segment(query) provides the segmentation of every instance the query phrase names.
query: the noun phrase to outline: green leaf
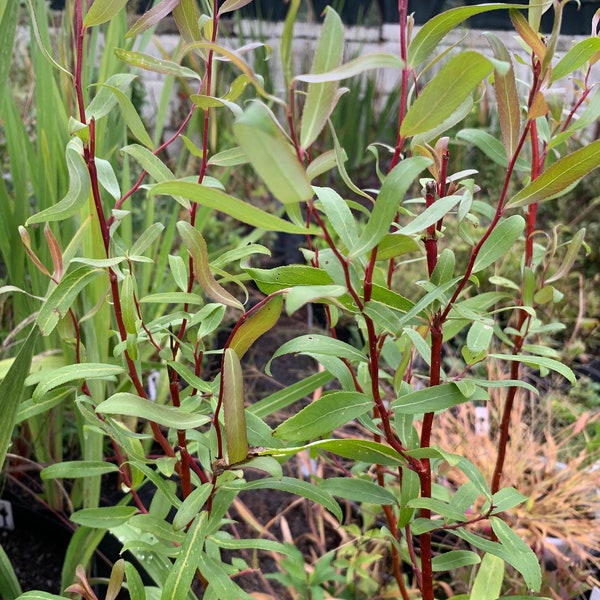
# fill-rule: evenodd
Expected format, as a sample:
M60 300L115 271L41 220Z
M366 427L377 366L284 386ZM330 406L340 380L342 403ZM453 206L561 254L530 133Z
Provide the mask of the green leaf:
M17 600L66 600L66 596L59 596L55 594L50 593L41 591L28 591L18 596Z
M70 518L73 522L87 527L105 529L118 526L128 521L133 515L137 513L137 508L130 506L111 506L107 507L82 509L72 514Z
M328 273L322 269L304 265L287 265L270 269L245 268L247 274L253 279L260 291L266 294L270 294L288 288L301 285L329 285L334 282Z
M358 232L356 224L356 220L345 200L334 190L330 188L312 187L321 204L323 211L326 215L332 227L347 248L351 247L358 241Z
M248 454L247 429L245 415L245 399L243 374L238 354L231 348L225 348L224 353L221 377L221 397L223 405L225 434L229 464L234 464L244 461Z
M206 512L201 512L194 520L187 532L185 539L175 563L166 581L162 592L161 599L167 600L186 600L193 579L200 561L204 546L204 541L206 534L206 522L208 515Z
M132 38L145 31L157 23L165 17L176 7L180 0L163 0L156 4L139 18L126 34L125 38Z
M197 73L190 69L182 66L172 61L157 58L143 53L116 48L114 51L118 58L130 65L141 69L182 78L191 78L201 80L201 76Z
M332 392L325 394L289 418L278 426L273 433L275 437L294 442L314 439L329 433L366 413L373 405L373 401L367 395L357 392Z
M30 368L35 344L39 334L35 327L29 333L24 343L0 384L0 413L2 417L0 421L0 464L4 465L4 460L11 441L17 414L25 386L25 381Z
M503 559L487 552L483 557L471 590L471 598L483 600L497 600L500 595L504 576L505 567Z
M146 595L142 579L135 567L131 562L125 561L125 574L127 587L131 600L146 600Z
M273 118L269 110L263 103L253 102L241 117L237 119L233 126L234 133L239 145L256 171L276 198L284 204L294 204L308 200L312 197L313 193L306 173L291 145Z
M196 489L184 500L173 518L173 528L178 531L184 529L200 512L204 506L212 491L212 484L206 483Z
M473 266L473 273L477 273L491 265L497 260L506 256L517 240L521 235L525 226L525 221L523 217L519 215L514 215L498 223L489 236L482 245Z
M422 252L423 250L422 246L412 237L396 233L384 236L378 246L377 257L378 260L387 260L401 256L408 253L417 252Z
M103 414L132 416L150 421L166 427L171 427L178 430L193 429L207 423L211 420L207 415L194 414L185 412L181 409L157 404L149 400L127 392L119 392L102 402L96 407L96 411Z
M40 475L43 480L59 478L75 478L90 477L110 473L119 472L119 468L116 464L99 461L83 461L66 461L48 466L41 471Z
M508 562L518 570L524 577L527 587L536 592L540 590L542 578L539 561L529 545L524 542L504 521L497 517L490 517L490 523L495 534L509 557Z
M333 285L320 286L297 286L290 289L286 295L286 311L289 316L308 303L327 298L336 298L342 296L348 292L345 286Z
M417 176L432 162L428 159L423 157L412 157L402 161L389 173L384 182L368 221L356 243L351 247L350 256L360 256L372 249L380 242L389 231L404 196Z
M451 58L422 90L418 97L408 110L401 126L401 135L405 137L423 133L434 128L450 116L473 91L478 84L491 73L493 66L491 61L475 51L465 51Z
M301 451L315 449L333 453L343 457L359 462L364 462L370 464L379 464L394 467L403 466L407 463L397 452L390 447L380 443L367 440L353 439L330 439L317 441L298 447L272 448L257 453L260 455L265 455L286 458L294 455Z
M149 193L150 197L161 194L179 195L199 204L222 212L244 223L263 230L306 235L309 230L287 221L216 189L184 181L173 181L158 184L152 187Z
M339 98L337 81L322 83L313 83L309 84L300 124L300 144L302 148L307 148L314 142L325 126ZM334 10L327 10L314 58L311 73L316 74L324 73L338 67L342 62L344 46L344 27L340 18Z
M22 592L20 585L13 567L9 558L4 549L0 545L0 596L5 600L15 600Z
M360 503L365 503L379 505L393 505L397 504L397 499L391 492L375 483L363 479L343 477L330 477L319 483L319 487L334 496L339 497Z
M83 151L81 139L75 137L68 142L66 149L66 160L69 177L69 187L67 193L61 201L33 215L26 220L26 225L64 220L74 215L85 203L88 199L91 189L89 175L87 167L83 157Z
M434 572L447 571L453 570L465 566L479 564L481 560L478 554L472 551L464 550L451 550L438 555L437 555L432 558L432 569Z
M528 497L522 494L512 487L508 487L500 490L492 496L491 503L494 508L493 514L497 514L511 509L514 507L527 501Z
M83 266L76 269L63 278L59 284L51 293L43 305L38 314L36 321L43 335L47 336L53 331L60 319L64 317L81 291L94 279L105 272L100 269L95 269L88 266Z
M442 218L462 200L462 196L456 195L451 195L438 199L429 207L408 224L399 228L397 233L408 236L416 234L421 232L431 225L438 222Z
M206 243L201 233L190 224L184 221L178 221L177 227L184 243L193 260L195 275L205 293L214 301L237 309L244 310L242 303L217 282L211 272L208 260L208 252Z
M283 303L283 299L282 295L275 295L249 317L237 328L230 341L229 347L234 350L241 359L252 345L264 334L275 326L281 313Z
M105 87L112 91L116 98L121 110L121 114L131 133L145 146L152 149L153 143L149 135L141 118L135 108L130 98L122 91L118 88L105 84Z
M466 128L458 132L457 138L472 144L482 152L495 163L504 168L508 167L508 161L505 148L501 141L486 131L479 129ZM515 168L520 171L527 172L530 167L526 160L520 156L515 163Z
M404 63L401 58L394 54L388 53L381 52L366 54L348 62L328 72L317 74L296 75L295 80L309 83L322 83L338 81L358 75L367 71L384 68L397 69L403 69Z
M319 504L328 510L341 522L343 517L342 512L338 504L329 493L305 481L289 477L284 477L280 480L271 478L262 479L243 483L242 489L246 491L258 489L271 489L288 492L308 499Z
M401 396L392 402L392 408L396 414L419 414L444 410L458 405L468 400L461 392L459 388L453 383L448 383L430 387Z
M352 346L342 341L327 336L314 334L307 334L309 335L300 336L285 343L276 351L265 367L265 371L270 375L270 366L273 360L278 357L286 354L295 353L310 355L315 352L322 355L328 355L347 359L352 361L365 362L367 357L361 352Z
M83 24L85 28L99 25L108 21L118 14L126 5L127 0L94 0L94 1L84 18Z
M475 321L470 327L467 336L467 340L466 340L468 349L474 354L487 350L491 342L493 335L493 325L479 321Z
M574 385L577 382L575 376L572 370L567 366L561 362L550 358L530 355L522 355L490 354L489 357L496 358L501 360L521 362L537 369L541 369L546 368L557 372Z
M489 33L484 33L490 43L494 52L495 58L509 65L509 70L505 74L494 69L494 85L502 138L506 154L510 159L515 154L520 136L521 122L520 102L517 91L515 75L510 55L503 43L496 35Z
M42 400L48 392L64 384L76 382L83 380L102 379L113 377L125 373L125 369L121 366L101 363L84 363L67 365L53 370L49 372L43 372L39 383L34 391L32 399L35 402Z
M201 35L199 23L200 17L200 12L198 4L196 0L181 0L174 9L172 13L180 33L184 40L188 43L194 42L201 39Z
M523 207L535 203L552 199L561 195L583 177L600 166L600 140L597 140L573 152L555 162L538 177L513 196L506 206L510 208Z
M545 283L548 284L559 280L569 274L574 263L577 258L585 237L586 229L580 229L573 237L573 238L569 244L568 249L558 269L551 275L545 279Z
M254 597L249 595L236 584L224 567L224 562L213 558L206 553L202 553L200 556L198 567L201 572L206 574L206 578L208 582L208 592L205 597L209 600L209 595L212 600L230 598L238 600L252 600Z
M432 52L438 49L440 41L444 38L446 34L453 30L461 23L472 16L493 10L516 8L515 5L510 3L488 3L476 6L460 7L443 12L437 15L424 24L416 34L409 46L408 51L408 61L409 65L416 67L428 58Z
M313 374L270 395L252 404L248 409L249 412L260 418L265 418L289 406L295 402L311 394L317 389L328 383L333 377L329 372L326 371Z
M218 12L219 16L228 12L237 10L250 3L253 0L225 0L221 5Z

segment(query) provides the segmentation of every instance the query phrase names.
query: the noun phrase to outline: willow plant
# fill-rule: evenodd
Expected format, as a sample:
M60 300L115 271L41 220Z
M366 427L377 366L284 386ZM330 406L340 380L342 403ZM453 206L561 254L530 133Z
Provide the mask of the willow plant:
M527 499L517 489L501 485L514 400L521 390L535 391L522 375L526 368L555 371L574 384L574 375L551 348L549 336L561 326L544 320L545 308L561 299L556 284L567 275L585 238L583 230L562 244L538 227L537 207L568 192L600 164L600 141L576 144L598 117L600 100L590 73L600 54L597 14L591 35L559 58L556 52L564 0L533 0L521 11L502 3L455 8L436 16L415 33L405 0L399 0L399 50L394 54L379 52L344 61L344 26L334 10L327 10L309 74L295 73L292 46L299 0L292 0L282 34L281 57L286 93L275 96L251 68L247 54L262 50L259 43L231 49L220 40L221 17L244 6L249 0L160 0L127 30L124 0L69 1L65 14L64 48L50 43L44 1L27 0L35 45L36 143L30 143L8 88L2 96L14 189L0 183L4 229L2 254L10 259L11 292L32 295L15 311L21 323L34 314L35 325L2 381L2 451L6 451L15 421L32 424L58 407L73 409L80 433L81 460L39 454L44 482L75 479L72 520L77 526L62 576L65 589L93 599L85 569L97 544L108 530L136 557L152 584L144 584L137 566L124 560L116 563L106 597L112 597L125 582L131 598L191 599L194 579L208 598L251 598L242 584L247 564L223 560L224 550L251 549L296 556L280 539L237 539L228 528L228 512L240 494L263 488L291 492L321 505L341 522L343 514L338 498L379 507L384 524L378 534L392 556L387 592L408 600L416 589L424 600L434 600L447 573L471 565L473 570L472 600L499 596L505 564L519 571L527 591L541 588L539 558L509 525L509 511ZM398 114L394 147L373 145L375 190L356 186L330 119L345 89L340 82L384 67L398 72ZM265 333L278 328L282 310L291 315L310 302L324 306L326 326L283 343L266 366L287 354L308 355L321 367L314 374L250 406L246 399L244 357ZM465 403L488 402L490 388L506 387L494 473L488 482L467 456L431 444L438 414ZM175 80L186 81L188 113L173 136L165 138L160 122L151 134L132 101L132 84L140 69L164 74L169 92ZM295 235L307 262L270 268L253 267L253 259L268 252L264 244L242 244L225 252L206 243L218 212L259 232ZM443 38L475 14L508 9L521 47L515 58L496 35L488 34L490 52L467 50L439 51ZM503 173L501 187L479 201L476 172L466 165L453 173L451 155L460 142L489 157L490 168ZM227 187L227 169L248 169L282 206L276 214ZM143 51L153 27L172 12L183 43L173 56L157 58ZM460 127L481 93L493 94L500 135ZM283 473L287 462L306 450L338 471L339 477L306 480ZM117 476L127 494L118 506L98 506L101 477ZM175 172L162 158L175 141L197 161L196 173ZM16 24L17 2L2 8L3 49L10 52ZM273 428L271 415L327 385L314 401ZM355 325L358 343L338 340L335 327L341 317ZM541 15L553 9L556 23L548 38L538 34ZM443 486L446 469L460 470L464 483L455 491ZM226 316L235 322L222 348L213 345ZM461 549L438 548L436 533L454 536ZM527 82L516 81L513 59L530 66ZM443 363L447 346L461 351L458 366ZM231 140L231 147L215 154L210 143L215 136ZM480 375L491 362L505 375L494 380ZM226 93L216 92L218 78L234 72ZM557 85L575 86L573 98L552 94ZM206 368L215 351L221 360L217 375ZM199 114L201 132L197 140L187 128ZM159 374L156 394L146 386L151 370ZM336 174L336 187L316 185L329 173ZM261 291L258 301L248 302L248 284ZM10 581L4 596L17 597L19 584ZM143 485L153 488L151 504L139 492ZM517 253L518 273L503 258ZM46 363L47 349L55 349L58 362ZM261 470L262 478L246 479L248 469ZM360 435L345 432L350 423L359 423ZM51 597L30 591L20 598ZM317 144L327 134L331 148Z

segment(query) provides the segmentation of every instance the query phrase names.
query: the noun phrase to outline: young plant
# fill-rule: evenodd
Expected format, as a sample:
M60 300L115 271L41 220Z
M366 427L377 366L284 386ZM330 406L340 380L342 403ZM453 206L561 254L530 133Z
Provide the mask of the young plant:
M36 137L41 152L23 151L43 193L48 156L44 139L59 147L64 181L52 183L54 199L27 218L5 189L0 189L13 237L18 226L34 275L35 326L2 383L10 422L2 426L2 442L6 444L20 408L28 420L68 401L78 427L81 455L74 461L40 453L43 481L74 480L75 531L63 573L63 587L93 597L83 570L107 530L140 562L119 563L108 596L124 581L132 598L187 599L202 591L205 598L251 598L250 591L273 591L261 572L262 590L244 590L249 551L276 553L282 571L274 578L316 598L350 572L364 578L365 563L323 550L303 579L296 549L284 543L286 536L242 537L229 518L235 508L255 530L258 523L244 503L260 490L295 494L318 504L341 522L343 501L363 513L378 507L378 547L389 549L389 576L380 589L406 600L416 591L425 600L451 589L451 574L464 567L475 569L470 598L477 599L490 572L500 581L507 564L519 573L527 590L540 591L543 579L538 559L510 517L527 498L504 477L515 401L520 390L536 391L525 379L525 370L555 371L574 384L574 375L550 346L550 336L561 326L545 320L547 307L561 300L555 284L567 275L584 240L583 230L560 248L537 224L538 205L563 195L600 165L600 141L575 144L598 116L598 97L590 73L600 54L596 17L593 36L578 43L559 60L555 55L565 0L534 2L520 10L503 3L455 8L430 19L414 36L406 0L399 0L400 52L365 54L344 63L344 28L335 10L327 9L310 74L294 73L292 45L299 0L291 0L280 47L286 93L276 97L245 58L260 45L231 49L220 41L220 18L248 3L244 0L160 0L127 31L123 0L70 1L66 11L64 52L56 54L49 42L43 2L28 1L42 85L61 114ZM395 146L369 146L377 160L368 190L356 185L330 118L345 90L339 82L381 68L396 69L399 79ZM319 366L313 374L249 405L245 377L247 354L266 333L308 304L322 307L325 326L286 341L265 365L268 375L286 355L307 355ZM471 403L494 402L493 389L504 388L492 474L488 478L469 454L433 444L445 414ZM150 133L132 101L132 69L159 73L192 84L187 113L174 135L164 138L160 124ZM513 58L500 39L489 33L490 55L468 50L437 54L441 39L471 16L493 10L508 10L523 49L515 59L529 66L527 82L517 84ZM502 172L502 186L480 201L474 171L466 164L453 171L453 150L466 142L489 157ZM273 267L252 263L269 250L255 242L270 232L296 236L306 262ZM280 211L268 211L229 186L228 171L243 164L281 205ZM172 12L183 42L173 56L158 59L142 51L154 26ZM494 95L501 140L482 130L455 132L482 93ZM219 212L249 228L248 243L212 248L206 241ZM165 151L180 141L198 169L191 175L162 160ZM43 357L37 331L62 360L27 377L32 354ZM124 494L116 506L99 506L101 480L116 477ZM581 69L573 102L560 104L551 90ZM323 476L289 474L291 459L317 460ZM276 425L274 415L312 393L314 400ZM216 92L223 60L237 73L224 94ZM554 31L544 41L538 32L543 11L555 11ZM3 27L13 35L16 9L3 8ZM236 146L211 154L213 136L231 140ZM455 539L461 548L438 546L439 535ZM342 339L336 326L349 322L351 342ZM335 186L316 185L322 175L334 173ZM457 490L445 485L448 469L457 474ZM6 92L13 127L19 131L13 101ZM511 249L518 254L517 267L503 261ZM199 114L199 139L188 127ZM95 48L103 32L103 48L98 66ZM435 63L436 70L426 84L423 77ZM14 287L28 289L24 274ZM227 563L225 552L242 552ZM23 384L31 397L20 402ZM246 87L256 95L246 103Z

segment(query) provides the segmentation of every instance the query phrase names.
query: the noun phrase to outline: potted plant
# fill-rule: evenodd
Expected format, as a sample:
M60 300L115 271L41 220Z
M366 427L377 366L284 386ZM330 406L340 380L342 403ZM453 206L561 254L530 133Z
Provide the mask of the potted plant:
M298 73L292 50L299 0L292 0L280 42L284 93L274 94L251 68L247 53L263 50L258 42L236 47L220 38L221 17L242 7L242 1L207 2L163 0L128 28L123 2L74 0L52 45L44 1L27 0L35 94L20 94L18 86L0 85L8 161L0 186L3 234L0 243L8 280L1 289L7 337L0 387L0 457L6 467L19 432L38 444L29 458L41 467L42 499L51 497L76 530L66 552L60 594L114 598L126 586L131 598L160 597L164 599L282 597L282 587L306 597L440 597L540 593L544 584L540 560L515 518L533 502L520 487L523 477L509 480L510 448L522 393L537 394L531 377L553 374L575 386L576 378L560 353L568 312L561 302L585 238L584 228L552 226L543 212L600 166L600 142L586 138L598 115L590 73L598 57L598 46L586 39L560 58L554 56L558 31L543 44L520 12L512 17L521 43L514 52L531 69L518 87L510 50L491 34L489 53L460 48L452 55L439 47L445 35L479 12L501 10L498 5L456 8L434 18L392 53L374 52L344 62L344 24L334 9L326 12L310 70ZM346 90L339 82L382 68L395 69L400 82L391 143L365 143L373 157L368 184L357 185L332 117ZM498 414L487 471L477 460L480 446L446 446L440 441L447 420L470 405L494 404ZM153 129L146 126L132 88L139 69L166 76ZM108 578L94 578L90 558L107 532L137 560L117 559ZM183 43L170 55L149 53L150 30L172 11ZM1 54L21 59L13 50L19 5L6 2L0 13ZM0 593L7 599L49 597L41 592L22 593L9 559L1 552ZM277 234L296 236L301 253L287 265L269 264L270 245ZM188 107L174 133L165 132L166 110L177 79ZM487 105L476 106L490 85L495 93L488 125L479 122ZM321 311L322 323L297 317L311 304ZM551 91L567 82L578 87L572 98ZM109 505L101 501L108 483L120 492ZM503 585L505 571L518 580L521 592ZM252 394L266 379L276 388ZM311 366L289 379L303 360ZM408 2L399 5L405 23Z

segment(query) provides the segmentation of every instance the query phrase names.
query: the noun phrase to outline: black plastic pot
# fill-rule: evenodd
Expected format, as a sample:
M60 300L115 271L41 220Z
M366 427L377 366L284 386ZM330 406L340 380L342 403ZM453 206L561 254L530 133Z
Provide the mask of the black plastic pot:
M332 6L340 15L344 24L351 25L361 24L364 17L372 4L372 0L312 0L313 9L318 19L322 20L323 16L323 12L327 6Z
M444 9L445 0L431 0L427 1L421 0L409 0L408 11L409 14L414 14L415 24L422 25ZM398 0L377 0L380 10L383 23L388 23L397 24L399 21Z

